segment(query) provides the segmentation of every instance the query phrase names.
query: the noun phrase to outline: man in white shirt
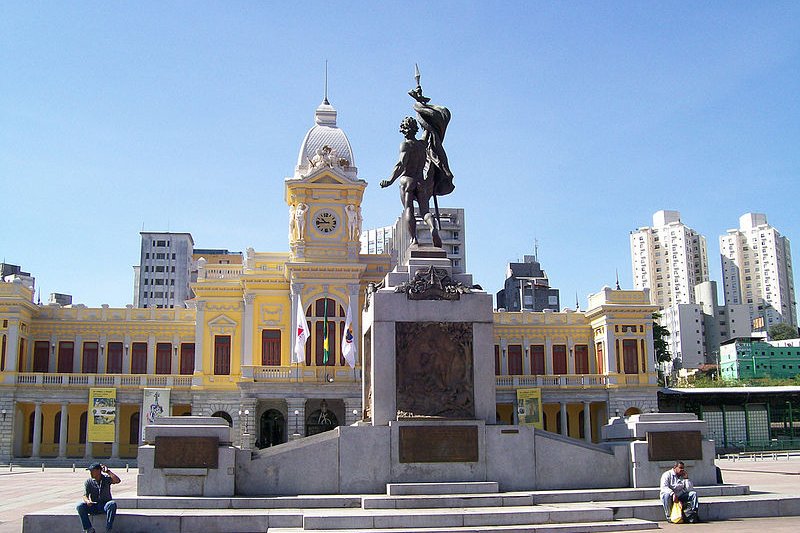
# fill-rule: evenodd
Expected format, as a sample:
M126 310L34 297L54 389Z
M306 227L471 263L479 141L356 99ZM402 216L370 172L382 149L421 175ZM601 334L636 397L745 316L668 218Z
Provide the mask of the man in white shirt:
M682 461L676 461L673 467L662 474L660 485L660 496L664 509L665 514L668 521L673 503L680 501L683 506L683 511L687 522L692 523L697 522L698 499L697 494L688 478L688 474Z

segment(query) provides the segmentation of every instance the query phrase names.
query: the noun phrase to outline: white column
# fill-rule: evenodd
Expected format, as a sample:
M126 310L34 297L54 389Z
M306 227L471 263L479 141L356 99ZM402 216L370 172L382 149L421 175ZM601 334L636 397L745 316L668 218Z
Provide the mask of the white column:
M170 374L179 374L180 370L180 361L179 357L180 343L180 338L176 336L172 339L171 353L171 357Z
M68 422L68 408L69 404L66 402L62 402L61 407L61 418L59 436L59 443L58 458L65 459L67 454Z
M121 419L120 417L121 409L122 405L118 403L117 405L115 421L114 439L112 443L112 447L111 456L112 459L119 459L119 447Z
M17 371L19 360L18 362L19 348L19 320L9 320L7 333L6 352L6 370L9 372L13 372ZM24 369L20 369L20 371L24 371Z
M74 342L73 368L72 372L78 374L82 372L82 357L83 353L82 344L82 336L76 334Z
M199 301L197 303L195 339L195 355L194 376L203 375L203 334L205 326L205 319L204 314L205 302Z
M523 336L522 343L522 374L527 375L531 373L530 354L530 343L529 339L525 336Z
M559 402L560 408L561 430L561 435L568 436L568 427L567 408L567 404L564 402Z
M53 335L50 340L50 351L48 363L48 373L57 373L58 347L58 339Z
M31 459L39 459L41 446L42 417L41 402L35 402L34 421L32 450Z
M575 374L575 364L574 343L572 338L568 336L566 345L567 353L567 374Z
M500 375L504 376L508 375L507 350L508 342L504 339L500 339Z
M588 443L592 443L592 427L590 401L583 401L584 423L584 440Z
M242 346L242 356L243 366L253 366L253 329L254 307L255 294L246 294L244 297L244 309L243 313L244 317L243 323Z
M105 336L100 336L98 343L98 368L97 370L98 374L105 374L107 366L106 363L106 357L107 340Z
M130 374L131 351L132 347L131 344L131 340L129 335L125 335L123 343L123 350L122 367L121 372L124 374Z
M552 341L549 336L545 341L545 351L544 355L545 369L545 375L549 376L553 376L553 345Z
M156 343L156 337L153 335L149 335L147 342L147 357L146 372L150 375L155 374Z
M305 399L299 398L287 398L287 419L289 422L289 427L286 429L290 436L290 441L292 435L303 436L305 432L305 426L304 422L305 418Z
M362 412L361 407L361 398L344 398L345 412L345 425L353 425L356 421L361 420L361 416Z

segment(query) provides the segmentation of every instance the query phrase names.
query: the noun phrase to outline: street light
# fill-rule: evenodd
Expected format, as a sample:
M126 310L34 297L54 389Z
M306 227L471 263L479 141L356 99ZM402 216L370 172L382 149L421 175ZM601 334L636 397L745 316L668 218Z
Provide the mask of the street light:
M243 434L248 434L248 418L250 413L248 409L243 410L245 411L239 410L238 414L242 422L243 430ZM244 414L244 418L242 418L243 413Z
M298 436L299 437L298 425L299 421L299 417L300 411L296 409L294 410L295 424L295 430L294 435Z

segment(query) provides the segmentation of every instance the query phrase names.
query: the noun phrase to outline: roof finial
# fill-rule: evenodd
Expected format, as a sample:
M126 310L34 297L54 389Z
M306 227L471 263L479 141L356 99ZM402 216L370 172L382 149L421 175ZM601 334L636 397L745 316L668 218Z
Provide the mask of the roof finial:
M618 269L615 269L616 277L616 285L615 289L617 290L621 290L620 284L619 281Z
M538 262L538 247L539 247L538 243L538 239L535 238L534 241L534 261Z
M580 311L580 307L578 298L578 294L576 290L575 297L576 307L576 311Z
M328 99L328 61L326 58L325 63L325 76L324 93L324 97L323 104L328 105L330 105Z

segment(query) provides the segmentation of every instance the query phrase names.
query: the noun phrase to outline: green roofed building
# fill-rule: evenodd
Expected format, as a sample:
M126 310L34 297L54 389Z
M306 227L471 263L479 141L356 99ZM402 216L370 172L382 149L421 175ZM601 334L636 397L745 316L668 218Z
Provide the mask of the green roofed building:
M760 338L736 338L723 343L720 348L720 370L722 379L777 378L792 378L800 373L800 344L797 339L790 341L765 341Z

